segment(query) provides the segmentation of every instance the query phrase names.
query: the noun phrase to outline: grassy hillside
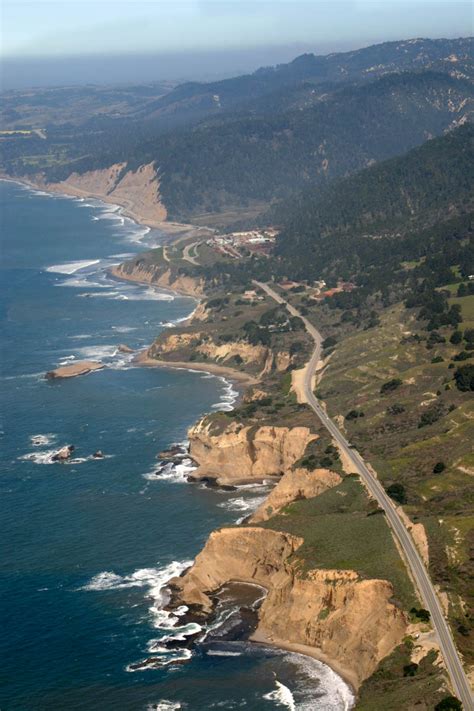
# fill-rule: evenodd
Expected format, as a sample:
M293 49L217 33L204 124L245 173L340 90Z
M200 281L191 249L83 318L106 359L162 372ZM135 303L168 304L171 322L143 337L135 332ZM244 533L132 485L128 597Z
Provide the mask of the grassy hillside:
M430 545L430 570L435 581L449 594L451 618L459 647L469 660L473 655L471 621L461 601L468 605L473 602L470 581L474 572L469 561L470 549L474 544L473 489L474 461L472 450L474 403L472 393L459 390L456 385L455 371L465 363L472 363L473 351L468 351L467 361L456 360L464 345L449 343L453 330L447 327L438 330L435 344L423 331L415 313L398 305L384 311L376 328L341 338L330 359L318 391L333 417L339 418L350 440L375 468L387 489L402 503L412 519L425 525Z

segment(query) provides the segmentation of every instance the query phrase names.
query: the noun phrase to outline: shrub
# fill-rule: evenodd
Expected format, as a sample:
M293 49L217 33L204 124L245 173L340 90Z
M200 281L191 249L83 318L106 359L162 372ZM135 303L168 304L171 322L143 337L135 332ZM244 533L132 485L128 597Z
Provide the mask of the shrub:
M418 609L414 607L410 609L410 613L422 622L429 622L431 617L430 612L427 610L423 608Z
M304 328L304 324L302 320L302 319L296 316L293 316L289 319L292 332L293 331L303 330Z
M401 483L395 483L391 485L386 489L387 494L395 501L400 504L404 504L407 500L405 488Z
M457 330L452 333L452 334L450 338L450 343L456 345L462 342L462 332L458 330Z
M454 361L463 361L468 359L472 356L471 352L464 350L455 355L453 358Z
M464 333L464 340L468 343L473 343L474 341L474 329L470 328L471 329L466 329Z
M444 463L440 461L435 464L433 468L433 473L437 474L443 472L445 469L446 468Z
M462 705L460 701L456 697L452 696L447 696L435 706L434 711L462 711Z
M428 344L432 345L446 342L446 339L442 336L436 331L432 331L428 339Z
M403 673L404 677L409 676L414 677L418 669L418 664L416 663L411 663L406 665L403 668Z
M432 364L444 362L444 358L441 356L439 355L432 358L431 361Z
M443 408L438 405L436 405L429 409L421 415L420 419L418 423L418 428L421 428L433 424L440 419L443 415Z
M333 336L328 336L322 343L322 348L327 349L335 346L337 342L337 339Z
M352 420L356 419L360 417L364 417L364 413L362 411L353 409L346 414L345 419L349 421Z
M320 466L323 468L328 468L332 466L333 462L333 461L330 457L326 456L320 460Z
M267 406L270 406L272 403L272 398L270 397L265 397L263 398L258 399L260 400L253 401L258 405L263 407Z
M380 394L385 394L389 392L391 392L395 390L402 384L402 380L397 378L395 378L388 381L381 386L380 390Z
M293 341L290 346L289 352L291 357L297 353L302 351L304 347L304 343L301 341Z
M405 412L405 408L402 404L398 403L394 403L394 404L388 407L387 409L387 413L391 415L396 415L401 414Z

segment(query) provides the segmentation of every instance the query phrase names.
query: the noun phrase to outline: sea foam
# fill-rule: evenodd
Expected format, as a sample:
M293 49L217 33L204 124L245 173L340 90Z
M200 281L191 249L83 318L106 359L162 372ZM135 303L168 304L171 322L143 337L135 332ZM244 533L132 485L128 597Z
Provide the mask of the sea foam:
M296 707L293 695L290 689L277 680L276 681L276 688L275 690L264 695L264 698L268 700L275 701L280 705L284 706L292 711L296 711Z
M63 264L53 265L46 268L45 271L52 273L66 274L67 275L72 274L78 271L99 263L100 261L98 258L93 260L84 260L67 262Z

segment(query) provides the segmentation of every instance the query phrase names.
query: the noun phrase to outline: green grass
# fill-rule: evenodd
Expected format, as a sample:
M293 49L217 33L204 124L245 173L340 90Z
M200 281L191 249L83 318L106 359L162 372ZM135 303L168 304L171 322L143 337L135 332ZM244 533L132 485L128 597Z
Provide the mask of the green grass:
M454 369L448 369L451 359L463 346L452 346L448 339L453 329L444 328L439 331L447 340L431 349L427 349L427 333L408 311L399 305L388 309L381 314L379 326L367 332L353 333L341 338L320 384L320 389L331 415L345 415L351 409L363 410L365 417L343 422L349 438L373 466L385 486L397 482L405 487L407 498L406 510L412 520L423 522L428 536L432 579L450 595L450 618L459 647L467 660L474 659L474 633L469 637L455 633L459 625L471 625L460 613L459 596L466 602L469 597L469 579L472 587L472 564L461 545L455 542L452 535L444 535L457 528L454 524L446 530L439 526L439 520L459 520L461 535L468 535L466 517L472 513L474 502L472 441L474 425L474 400L469 393L459 392L453 380ZM474 296L450 299L461 306L465 320L460 324L461 330L470 327L468 317L474 318ZM422 414L437 406L442 408L441 418L427 426L418 428ZM393 392L382 396L380 390L381 383L395 377L404 383ZM386 409L395 404L405 407L403 413L391 414ZM436 475L432 470L437 462L443 462L446 469ZM459 563L453 562L446 552L452 549L459 554ZM409 334L420 334L423 339L420 343L408 338ZM445 359L440 363L431 363L432 358L439 355Z
M414 676L404 676L404 667L410 664L412 642L407 640L382 661L375 673L361 685L358 700L355 707L355 711L432 711L436 704L448 694L443 690L444 682L443 676L439 667L435 665L436 659L436 652L429 652L425 658L421 660Z
M394 597L405 610L418 605L414 590L383 514L374 512L374 505L370 502L362 486L356 477L347 477L340 485L313 499L298 501L286 507L284 511L266 522L265 526L277 530L283 530L303 538L304 542L295 555L295 560L302 561L304 572L314 568L355 570L364 578L388 579L394 585Z
M474 295L469 295L462 297L449 299L449 304L459 304L461 307L461 313L463 318L463 322L459 328L465 328L466 326L465 322L474 322Z

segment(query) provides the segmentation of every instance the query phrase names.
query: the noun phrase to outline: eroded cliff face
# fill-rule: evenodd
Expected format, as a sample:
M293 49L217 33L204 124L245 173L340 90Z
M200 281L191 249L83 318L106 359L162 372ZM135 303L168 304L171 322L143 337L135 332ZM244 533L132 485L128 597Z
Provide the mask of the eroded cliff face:
M207 612L213 608L208 594L217 590L225 583L232 580L259 584L269 591L259 613L259 631L280 642L306 645L347 673L355 687L372 674L381 660L386 656L402 641L407 626L404 614L389 601L394 593L389 581L373 579L362 580L356 572L349 570L312 570L304 577L290 558L302 543L302 539L286 533L255 527L220 529L212 534L191 568L183 577L172 580L181 601L187 604L200 604Z
M190 443L190 455L198 465L198 469L192 474L194 478L208 478L215 479L217 483L223 485L250 480L259 480L274 476L280 476L288 472L303 455L309 443L318 438L306 427L279 427L273 426L251 427L238 422L232 422L222 431L217 431L212 420L203 418L187 432Z
M259 345L253 345L244 341L232 341L221 344L217 344L211 340L207 340L200 345L197 350L202 354L216 361L224 364L229 361L237 358L242 360L238 361L250 365L262 365L267 357L268 350L265 346Z
M186 358L182 351L191 348L197 353L214 361L218 364L227 364L238 356L239 362L248 365L258 365L262 361L267 349L262 346L254 346L243 341L229 342L222 344L217 344L203 332L181 332L179 333L162 333L149 350L150 356L168 358L172 353L181 358Z
M290 503L297 500L312 498L341 483L342 479L337 473L327 469L315 469L310 471L303 468L296 469L287 471L265 500L250 518L251 523L266 521Z
M68 193L75 195L96 197L106 201L122 205L130 216L142 223L158 224L164 221L168 215L160 194L160 184L157 171L153 163L143 165L134 170L127 170L127 163L116 163L105 169L90 171L81 174L73 172L66 180L59 183L48 183L44 185L50 190ZM37 183L45 180L39 176L33 176Z
M127 262L121 264L111 269L111 273L118 278L134 282L150 284L159 287L172 290L188 296L198 297L202 296L204 289L204 281L201 279L180 274L172 274L171 269L166 269L140 258L139 260Z

